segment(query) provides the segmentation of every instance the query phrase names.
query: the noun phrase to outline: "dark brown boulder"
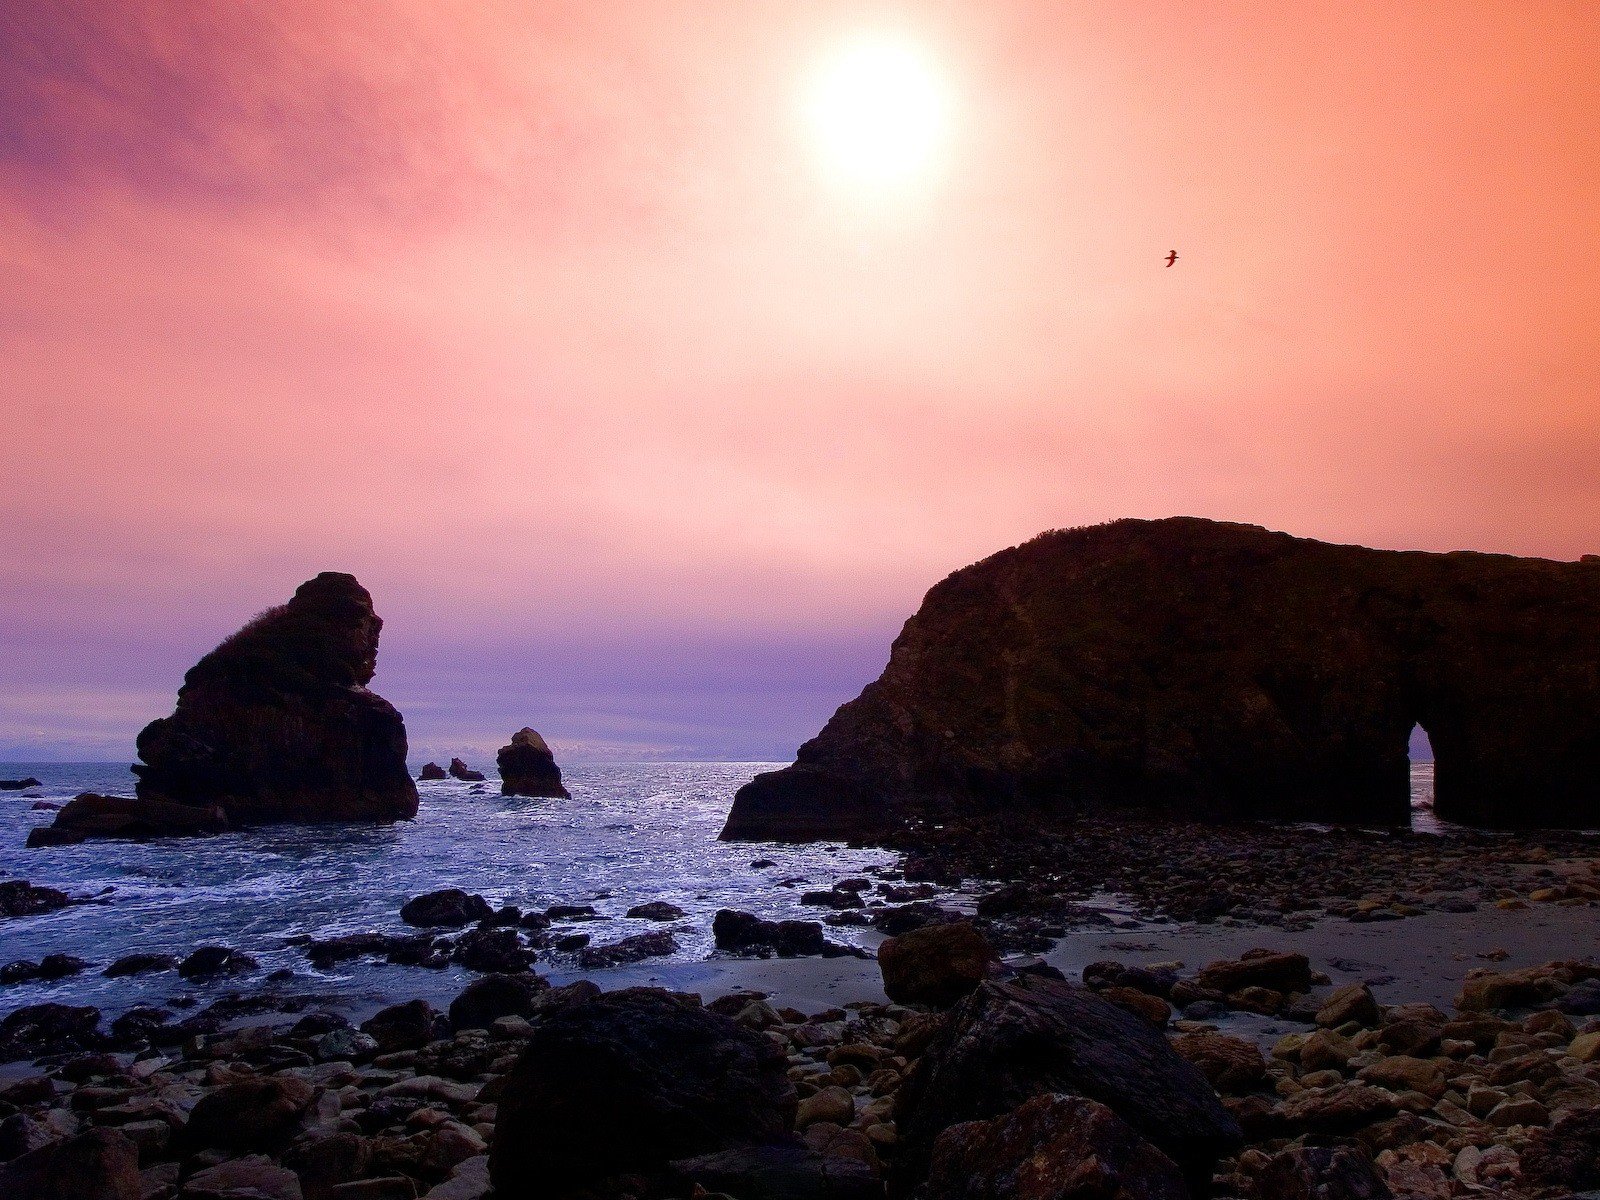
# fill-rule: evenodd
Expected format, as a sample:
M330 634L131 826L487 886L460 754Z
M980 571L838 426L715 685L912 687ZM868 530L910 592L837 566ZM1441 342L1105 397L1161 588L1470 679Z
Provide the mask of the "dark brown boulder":
M494 910L483 897L457 888L451 888L423 894L409 900L401 907L399 915L406 924L421 927L458 927L490 917Z
M509 744L498 750L497 759L503 794L566 799L571 796L563 784L560 770L547 743L535 730L525 727L513 735Z
M79 844L92 838L142 841L156 838L206 836L226 832L230 824L222 808L215 805L182 804L160 800L82 793L59 810L52 825L31 830L26 844L30 847Z
M897 1195L909 1195L927 1173L937 1137L953 1124L1002 1116L1035 1096L1051 1093L1082 1096L1100 1102L1173 1160L1197 1195L1207 1193L1215 1161L1240 1145L1241 1131L1199 1069L1178 1055L1155 1025L1099 998L1087 989L1042 976L1024 975L1008 981L984 983L952 1010L897 1095L900 1146L894 1182Z
M1391 1192L1371 1160L1356 1147L1290 1146L1273 1156L1253 1172L1242 1173L1241 1192L1252 1200L1391 1200Z
M418 777L418 781L439 781L447 778L447 772L435 763L430 761L421 768Z
M884 941L877 952L885 993L896 1003L928 1005L939 1008L950 1006L970 992L998 966L998 956L987 940L967 921L927 925Z
M223 1085L199 1099L180 1133L180 1141L190 1153L205 1149L221 1149L241 1153L281 1150L299 1131L316 1093L311 1085L300 1078L281 1075Z
M764 1037L672 994L648 989L629 989L563 1005L544 1015L502 1090L489 1166L497 1196L510 1200L561 1197L614 1175L664 1172L669 1162L780 1140L792 1131L797 1104L784 1052Z
M1190 1192L1175 1163L1103 1105L1081 1097L1046 1094L1035 1097L1008 1114L986 1121L965 1122L944 1130L935 1143L929 1177L919 1194L919 1200L1190 1200Z
M233 825L411 819L417 811L417 791L405 764L406 738L403 718L388 702L366 689L375 669L381 623L366 590L350 575L326 572L301 585L288 603L263 613L200 660L187 674L173 715L152 722L139 734L138 798L202 807L219 806Z
M0 1167L0 1195L7 1200L139 1200L144 1191L140 1175L138 1149L134 1142L116 1130L94 1129L80 1135L40 1147Z
M796 840L884 834L911 818L945 811L992 812L1031 806L1061 814L1096 808L1158 809L1206 819L1254 818L1407 824L1410 818L1408 737L1417 723L1429 732L1436 758L1436 811L1443 819L1488 826L1600 826L1600 567L1475 553L1396 552L1322 543L1243 525L1173 517L1052 532L957 572L933 588L894 644L888 668L800 750L794 766L758 777L739 791L723 837Z

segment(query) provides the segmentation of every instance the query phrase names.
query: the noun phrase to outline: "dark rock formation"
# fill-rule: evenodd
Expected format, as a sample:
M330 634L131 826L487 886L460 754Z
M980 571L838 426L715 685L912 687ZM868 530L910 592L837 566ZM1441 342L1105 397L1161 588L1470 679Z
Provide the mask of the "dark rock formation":
M560 770L547 743L535 730L525 727L513 735L510 743L498 751L497 760L503 794L567 799L571 797L563 784Z
M315 1095L312 1085L301 1079L283 1075L228 1084L206 1095L195 1105L181 1133L181 1141L190 1152L213 1148L243 1153L281 1150L296 1134Z
M418 777L419 781L438 781L447 778L447 772L435 763L430 761L421 768Z
M797 1102L784 1051L759 1034L658 990L629 989L562 1006L543 1018L502 1089L489 1167L497 1194L509 1197L561 1196L612 1175L663 1170L670 1161L780 1140L793 1129Z
M30 788L42 786L41 780L30 776L20 779L6 779L0 780L0 790L24 790Z
M470 768L460 757L453 757L449 765L448 770L448 775L463 782L481 782L485 780L485 775L481 772Z
M1190 1200L1190 1192L1175 1163L1103 1105L1080 1097L1046 1094L1035 1097L1008 1114L986 1121L966 1122L944 1130L935 1143L931 1171L918 1200Z
M139 1167L139 1150L135 1143L116 1129L93 1129L76 1136L42 1146L0 1168L0 1195L9 1200L139 1200L144 1193Z
M733 954L765 956L773 954L783 958L821 955L826 943L821 922L792 920L768 921L749 913L736 910L721 909L714 915L713 932L717 948Z
M1391 1200L1392 1193L1371 1161L1356 1147L1290 1146L1270 1158L1243 1181L1245 1194L1253 1200Z
M59 810L52 825L31 829L27 841L29 847L79 844L92 838L145 841L153 838L207 836L227 831L230 823L222 808L215 805L185 804L161 800L82 793Z
M1215 1161L1240 1145L1240 1130L1198 1068L1179 1056L1154 1025L1082 988L1040 976L1026 975L1003 982L985 982L953 1009L897 1096L900 1143L896 1179L897 1194L907 1195L928 1172L936 1138L952 1124L1001 1116L1033 1097L1049 1093L1084 1096L1106 1106L1173 1160L1198 1194L1207 1194Z
M0 918L16 917L40 914L64 908L71 903L70 897L58 889L30 884L27 880L11 880L0 883Z
M659 930L630 936L601 946L583 948L578 951L578 963L583 970L598 970L642 961L649 958L666 956L679 951L678 943L670 930Z
M998 957L993 948L968 921L929 925L885 940L877 952L886 995L894 1002L948 1007L970 992L998 966Z
M885 834L909 818L949 809L980 813L1034 804L1061 814L1099 808L1163 809L1197 817L1408 823L1408 737L1415 724L1428 730L1436 758L1436 812L1449 820L1488 826L1600 826L1600 570L1594 565L1471 553L1394 552L1314 542L1247 526L1173 517L1053 532L957 572L933 588L896 641L886 671L801 748L794 766L758 777L739 791L723 837L800 840Z
M406 902L400 909L400 918L407 924L420 927L458 927L489 917L494 910L482 896L467 893L461 889L451 888L420 895Z
M410 819L417 811L417 791L405 764L406 738L403 720L393 706L366 688L375 668L381 624L367 592L351 575L327 572L301 585L287 604L261 614L199 661L186 675L174 715L151 722L138 737L137 792L140 799L223 809L232 824Z
M527 1017L534 1012L537 996L549 988L548 981L529 972L517 974L493 973L473 981L449 1005L449 1018L452 1029L458 1031L469 1028L487 1028L498 1018L509 1016Z

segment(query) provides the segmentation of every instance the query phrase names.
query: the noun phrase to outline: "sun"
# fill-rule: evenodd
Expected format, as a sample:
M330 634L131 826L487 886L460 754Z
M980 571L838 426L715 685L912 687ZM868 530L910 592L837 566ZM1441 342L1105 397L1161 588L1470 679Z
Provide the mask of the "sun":
M932 173L948 135L950 100L948 85L925 50L914 42L886 36L860 38L835 50L809 77L803 99L804 118L815 149L830 178L841 185L871 194L898 189Z

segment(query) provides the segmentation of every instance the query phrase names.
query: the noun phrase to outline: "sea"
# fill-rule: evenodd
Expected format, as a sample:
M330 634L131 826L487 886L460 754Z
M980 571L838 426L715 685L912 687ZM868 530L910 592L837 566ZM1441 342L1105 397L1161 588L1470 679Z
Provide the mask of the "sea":
M664 969L703 962L715 954L710 929L716 909L733 907L771 919L816 919L825 911L801 904L801 894L847 876L896 866L894 852L829 844L720 843L716 838L738 787L778 763L680 762L575 763L563 771L571 800L502 797L497 783L421 782L417 819L386 825L270 826L211 837L26 849L27 832L54 819L50 809L83 791L129 794L133 780L125 763L0 762L0 778L37 777L42 787L0 794L0 879L26 879L92 901L42 915L0 921L0 964L66 952L95 964L77 977L0 986L0 1015L41 1001L93 1005L110 1015L139 1003L166 1002L180 981L170 972L108 980L99 971L119 957L135 953L185 955L200 945L224 945L248 953L260 963L252 976L181 987L196 1002L244 987L278 969L294 972L293 983L359 1008L418 995L449 997L472 977L458 966L441 972L362 961L314 971L296 941L362 932L412 932L398 919L401 904L420 893L454 886L529 911L560 904L592 904L597 918L574 927L600 945L664 926L624 915L634 905L663 899L686 911L671 927L680 949L650 965ZM1413 764L1414 827L1444 833L1432 815L1432 763ZM835 942L873 944L873 932L840 926L827 932ZM555 967L556 982L574 973ZM948 896L960 908L970 896Z

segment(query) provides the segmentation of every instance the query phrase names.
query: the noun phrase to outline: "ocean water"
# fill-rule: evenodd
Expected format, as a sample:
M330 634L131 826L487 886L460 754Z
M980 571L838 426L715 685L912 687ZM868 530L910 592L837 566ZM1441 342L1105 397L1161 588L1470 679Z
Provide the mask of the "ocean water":
M296 977L281 987L366 1005L419 995L446 1000L472 977L458 966L443 972L364 961L317 972L288 938L367 932L410 932L397 915L407 898L454 886L529 910L561 903L591 903L602 919L573 925L599 945L664 925L625 917L628 907L650 900L669 900L688 914L671 925L681 949L652 967L685 969L715 954L709 927L718 907L741 908L771 919L817 919L825 911L799 904L803 890L898 861L892 852L826 843L797 846L716 841L736 789L756 774L780 763L584 763L565 770L571 801L500 797L496 780L476 785L451 780L420 784L419 818L391 825L274 826L206 838L137 843L112 841L30 850L23 846L29 829L52 821L53 813L31 807L38 801L60 804L82 791L130 793L133 780L124 764L0 763L0 778L38 777L42 788L0 793L0 878L22 878L105 901L0 923L0 963L69 952L97 965L75 978L0 987L0 1014L42 1001L94 1005L112 1013L136 1004L257 989L268 972L289 967ZM139 952L184 955L201 944L222 944L250 953L261 965L256 973L195 987L169 973L105 980L98 969L124 955ZM1421 831L1448 832L1432 815L1433 764L1419 761L1412 772L1414 824ZM836 941L873 943L874 934L845 926L828 931ZM559 980L575 970L556 962L538 967Z
M576 764L563 772L572 800L500 797L496 780L477 786L452 780L420 784L419 818L391 825L273 826L206 838L26 849L27 830L54 817L31 807L38 799L60 804L83 790L130 793L133 780L124 764L0 763L0 778L38 777L45 786L24 793L0 792L0 878L23 878L80 896L101 894L108 901L0 923L0 963L70 952L98 966L68 980L0 987L0 1013L41 1001L96 1005L109 1012L183 992L199 996L244 988L274 969L288 967L299 976L292 987L397 998L457 991L472 976L455 966L444 972L374 963L345 964L318 973L286 938L366 932L416 932L399 921L398 909L412 895L453 886L528 910L563 903L591 903L603 919L573 926L599 945L664 925L622 916L629 907L649 900L670 900L688 914L671 926L682 948L667 962L699 962L712 953L711 918L720 907L740 908L770 918L817 918L825 911L799 904L801 891L895 860L893 853L823 844L791 846L716 841L735 790L756 774L780 763L693 763ZM194 989L170 973L104 980L97 968L135 951L184 955L200 944L224 944L257 958L260 972ZM857 931L841 927L828 935L847 943Z

